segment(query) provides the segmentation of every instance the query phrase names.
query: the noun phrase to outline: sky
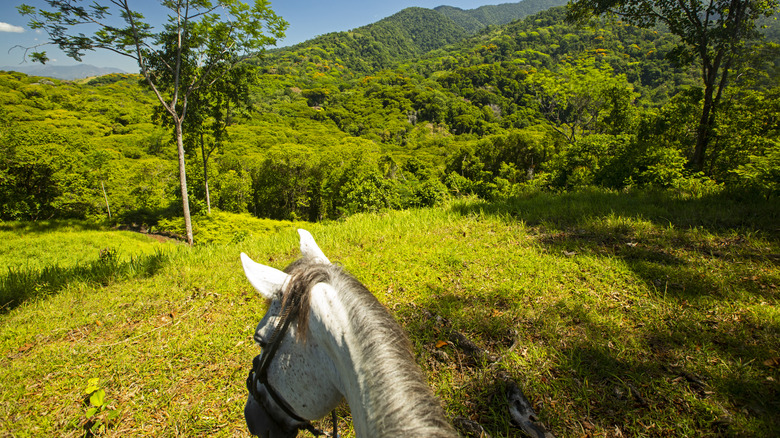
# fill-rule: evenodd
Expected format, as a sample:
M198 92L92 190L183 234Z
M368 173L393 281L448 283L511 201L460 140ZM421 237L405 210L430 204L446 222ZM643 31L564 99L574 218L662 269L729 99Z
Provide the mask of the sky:
M293 45L327 33L349 30L375 22L394 14L405 8L414 6L429 8L445 5L466 9L473 9L481 6L512 2L517 0L314 0L271 0L271 9L289 23L285 38L277 43L277 48ZM46 34L30 29L27 23L29 19L20 15L16 9L17 5L47 6L44 0L0 0L0 67L13 67L24 62L24 49L15 46L31 47L45 42ZM102 67L114 67L129 72L137 72L138 68L131 59L102 50L87 53L83 58L84 63ZM129 0L130 5L145 15L153 25L159 26L163 21L163 15L156 24L152 17L161 15L159 1L151 0ZM79 63L68 57L55 46L51 45L37 49L46 51L50 60L46 65L74 65ZM84 1L85 6L92 1ZM27 60L27 66L32 62Z

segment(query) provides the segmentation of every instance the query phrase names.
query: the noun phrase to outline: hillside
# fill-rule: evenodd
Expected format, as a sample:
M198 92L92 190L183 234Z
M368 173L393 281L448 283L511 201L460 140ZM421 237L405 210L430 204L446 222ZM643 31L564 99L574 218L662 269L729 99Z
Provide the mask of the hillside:
M267 55L271 64L293 53L305 56L316 56L342 66L353 73L364 74L393 66L401 62L414 59L428 52L460 42L470 35L490 25L502 25L554 6L565 4L563 0L526 0L516 3L482 7L472 10L465 10L446 6L430 9L416 7L408 8L375 23L348 31L327 34L288 48L273 50Z
M488 5L470 10L464 10L456 7L448 6L440 6L433 9L448 17L470 34L474 34L489 26L500 26L521 19L552 7L561 6L568 2L565 0L524 0L517 3L507 3L496 5Z
M305 53L310 51L314 53L326 53L327 58L344 65L349 71L366 73L388 67L400 61L411 59L429 51L460 41L468 34L448 18L430 9L418 8L408 8L376 23L347 32L331 33L292 47L289 51ZM284 49L281 53L289 52Z
M507 203L464 200L433 208L353 216L349 220L307 225L326 255L357 277L396 318L409 336L416 359L453 424L480 424L493 437L522 435L507 413L505 375L518 383L543 424L557 437L606 436L743 436L767 438L779 436L777 386L780 345L778 298L780 241L757 230L775 227L778 207L714 198L682 200L668 194L641 195L593 190L568 194L541 194ZM0 435L83 437L91 427L101 436L247 436L243 413L248 369L259 349L250 338L266 306L244 277L239 258L240 251L279 270L298 257L297 235L289 222L278 231L257 230L247 217L243 235L226 244L187 247L129 232L90 230L54 221L28 227L0 226L0 265L9 267L0 273ZM96 386L105 392L105 404L95 416L85 415L90 408L87 388ZM457 333L476 344L490 362L476 360L458 345ZM344 405L337 409L342 436L354 436L349 411ZM18 264L18 250L37 263ZM231 227L218 227L229 239Z
M686 196L702 196L728 190L743 196L771 198L780 193L780 183L772 173L778 157L780 97L774 64L757 65L735 77L718 120L718 137L704 174L694 174L685 166L691 154L701 96L696 69L672 64L665 55L677 44L672 34L636 28L617 21L595 20L585 27L566 23L564 8L554 8L509 24L493 27L436 50L458 26L434 10L412 9L376 24L371 34L356 32L333 35L351 44L301 46L269 53L250 76L254 81L241 103L230 107L228 134L204 165L200 149L188 150L187 173L192 209L196 214L206 212L205 180L208 173L211 207L230 212L248 212L260 218L318 220L342 218L360 212L433 206L453 196L474 195L487 199L507 199L538 190L563 191L595 186L623 190L651 188L674 190ZM175 228L179 204L170 133L150 121L155 105L152 93L132 75L110 75L81 84L4 72L0 77L0 168L0 219L104 218L108 198L115 222ZM398 41L392 56L378 45L363 44L373 38ZM443 42L414 40L435 28ZM393 67L382 67L390 58L399 60ZM347 67L358 62L364 72ZM412 52L423 54L402 62ZM401 31L400 22L415 32ZM206 141L217 142L206 132Z

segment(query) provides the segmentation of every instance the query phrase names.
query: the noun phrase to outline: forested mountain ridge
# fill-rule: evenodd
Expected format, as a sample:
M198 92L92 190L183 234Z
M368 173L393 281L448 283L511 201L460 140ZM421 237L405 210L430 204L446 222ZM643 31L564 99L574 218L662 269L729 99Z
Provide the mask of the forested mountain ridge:
M469 10L464 10L456 7L448 6L440 6L433 9L450 18L470 34L476 33L489 26L503 25L521 19L552 7L561 6L566 4L567 0L524 0L517 3L505 3L497 5L488 5Z
M414 58L430 50L460 41L468 35L465 31L448 18L430 9L418 8L409 8L373 24L349 31L326 34L288 48L272 50L265 54L263 64L274 65L283 64L292 57L293 62L300 57L323 60L345 71L358 74L363 74L389 67L401 61Z
M541 12L526 19L491 29L469 38L457 45L429 53L407 64L405 68L428 75L449 76L453 73L488 65L500 67L500 70L518 68L527 74L540 69L554 70L558 66L588 59L609 68L617 75L624 75L627 82L644 96L643 104L660 104L682 86L694 84L697 73L694 69L675 65L665 57L673 48L677 41L676 37L668 33L629 26L619 21L599 20L587 26L575 26L565 22L565 8L560 7ZM485 85L477 83L475 88Z
M775 197L780 184L771 174L780 155L777 69L768 65L738 77L719 120L716 148L709 161L706 176L692 174L685 167L701 97L695 69L674 67L664 55L675 45L672 35L599 19L580 27L565 22L563 8L555 8L507 25L494 27L389 68L353 52L360 44L340 46L368 72L350 69L328 45L297 46L272 53L262 60L245 105L231 108L229 134L207 163L212 205L224 211L248 212L261 217L315 220L340 217L362 211L432 205L452 194L471 194L498 200L532 189L566 190L590 185L614 188L653 187L703 191L733 187ZM170 133L150 121L154 105L150 92L132 75L107 76L81 84L3 72L0 87L0 199L3 220L60 217L101 217L106 213L103 186L117 221L159 224L176 215L177 185ZM189 149L187 172L193 210L204 212L204 171L201 150ZM405 20L432 16L430 10L409 10ZM398 39L397 27L375 27Z
M271 64L291 53L320 57L343 67L350 72L364 74L391 67L401 62L412 60L428 52L461 42L469 36L491 25L505 24L551 7L564 4L564 0L525 0L521 2L491 6L485 6L472 10L466 10L445 6L429 9L417 7L410 7L377 22L348 31L330 33L287 48L271 50L267 55Z

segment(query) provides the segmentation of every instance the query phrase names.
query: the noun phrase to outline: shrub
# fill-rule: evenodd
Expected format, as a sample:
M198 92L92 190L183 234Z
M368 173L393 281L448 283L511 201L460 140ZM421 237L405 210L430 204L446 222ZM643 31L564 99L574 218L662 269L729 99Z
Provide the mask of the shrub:
M295 222L279 221L268 219L259 219L245 213L231 213L213 209L211 215L198 215L193 217L193 236L196 244L205 244L209 243L220 244L236 243L251 237L265 233L275 232L282 229L296 227ZM185 234L184 220L180 217L160 220L157 229L180 236Z
M780 142L774 140L774 146L768 149L764 155L754 155L749 157L749 162L739 167L732 172L738 176L737 186L749 191L753 191L767 198L780 195Z
M548 162L543 166L546 171L550 172L553 186L566 189L573 189L596 185L617 188L622 187L625 181L631 174L635 161L632 156L635 152L636 147L634 139L631 135L618 135L594 134L580 139L574 143L567 145Z
M665 187L663 188L673 187L681 180L685 178L685 166L687 159L676 149L659 147L649 151L645 156L641 158L641 167L637 176L637 182L645 186Z

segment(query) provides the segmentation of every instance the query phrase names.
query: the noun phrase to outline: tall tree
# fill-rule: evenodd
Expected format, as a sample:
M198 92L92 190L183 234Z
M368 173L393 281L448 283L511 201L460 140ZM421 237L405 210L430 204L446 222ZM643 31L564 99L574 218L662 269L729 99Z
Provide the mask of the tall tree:
M208 162L212 154L226 141L228 136L227 127L232 124L234 113L237 109L250 107L250 86L257 84L258 69L255 65L237 60L221 66L221 71L214 72L215 79L210 87L197 88L188 98L186 116L183 121L184 141L185 152L191 153L200 148L203 170L205 197L208 214L211 214ZM184 82L190 82L194 76L199 75L204 67L199 66L197 58L188 57L182 60L181 77ZM163 34L163 45L167 51L163 59L169 59L175 56L179 39L175 31ZM164 107L156 107L152 119L170 128L176 127ZM166 88L172 87L170 74L159 77L159 84ZM186 41L182 41L185 46L190 44Z
M235 68L228 72L219 79L211 89L208 97L199 101L204 105L204 112L208 118L206 123L202 124L197 140L200 146L203 164L205 192L208 213L211 214L211 205L209 187L208 162L211 154L221 146L227 138L228 134L227 129L233 123L234 111L242 107L250 107L250 87L257 83L257 67L247 63L242 63ZM209 132L209 139L206 140L205 130Z
M690 162L691 168L697 171L703 170L709 146L712 139L718 107L724 90L728 84L730 74L745 57L747 43L760 37L755 21L760 17L773 15L778 7L778 0L572 0L569 4L568 18L573 21L584 21L595 15L609 14L618 16L629 23L642 27L651 27L661 24L674 34L680 37L680 45L670 54L678 63L691 63L696 59L700 65L702 82L704 87L702 108L697 131L695 147Z
M44 30L48 35L48 43L55 44L71 58L80 61L87 50L103 49L128 57L136 61L144 78L171 119L174 129L178 153L179 173L183 210L188 243L193 244L193 237L186 178L184 138L183 127L188 108L188 101L193 94L208 89L238 62L241 55L261 50L283 36L288 23L271 11L269 0L256 0L252 6L236 0L159 0L160 7L167 16L167 23L157 32L140 12L131 7L128 0L87 1L73 0L47 0L48 9L24 5L17 7L20 13L31 17L30 28ZM31 58L44 64L48 59L46 53L32 51ZM79 31L82 27L89 30L87 35Z

